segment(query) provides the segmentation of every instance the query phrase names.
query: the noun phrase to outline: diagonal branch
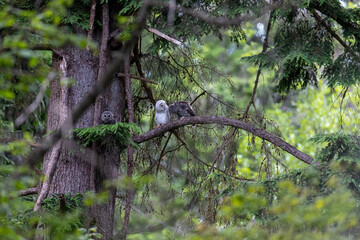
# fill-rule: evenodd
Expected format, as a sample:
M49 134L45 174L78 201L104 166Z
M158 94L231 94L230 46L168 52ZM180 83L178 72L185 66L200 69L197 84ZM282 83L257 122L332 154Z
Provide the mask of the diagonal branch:
M267 141L277 146L283 150L289 153L300 160L308 164L314 165L313 158L310 156L302 152L295 147L286 142L279 137L273 134L261 129L255 127L243 121L219 116L196 116L192 117L188 117L168 123L164 124L158 128L156 128L144 133L133 137L133 141L136 143L141 143L147 141L156 137L160 137L166 132L186 125L199 124L218 124L231 126L242 129L253 134L258 137Z
M158 83L143 77L136 75L130 75L130 78L136 79L141 81L157 85ZM125 74L123 73L118 73L117 76L120 77L125 77Z
M314 18L322 25L324 26L326 30L330 33L332 37L336 39L345 49L346 51L350 52L360 60L360 58L359 54L352 49L331 27L317 12L318 11L314 10L313 13Z
M329 1L311 0L313 1L309 1L309 7L317 10L323 14L331 18L339 24L346 31L351 32L356 39L359 40L360 36L360 27L356 20L354 21L351 16L351 15L348 11L348 10L340 6L340 4L336 4L337 1Z
M140 50L138 45L136 44L135 43L133 50L135 62L138 72L140 76L140 77L145 78L144 72L143 72L140 60ZM145 91L148 98L149 98L153 105L155 105L156 101L155 100L151 89L147 86L146 82L141 82L141 84ZM137 40L140 42L141 40L142 39Z
M183 46L183 43L182 42L171 37L163 33L156 29L149 27L145 27L145 29L152 33L156 34L156 35L165 39L168 41L180 46Z
M35 99L25 110L15 121L14 125L15 127L16 128L23 124L33 112L37 109L40 104L46 90L48 86L49 82L51 82L56 75L54 72L50 72L50 73L46 79L43 82L37 95Z

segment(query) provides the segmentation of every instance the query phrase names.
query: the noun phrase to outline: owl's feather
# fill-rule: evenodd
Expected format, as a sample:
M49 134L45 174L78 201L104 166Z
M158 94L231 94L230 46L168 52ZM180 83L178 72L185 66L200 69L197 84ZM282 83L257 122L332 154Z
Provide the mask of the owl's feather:
M175 114L179 117L177 118L187 117L196 116L196 114L193 109L190 105L190 103L186 101L180 101L176 102L172 103L174 104L169 105L169 111L171 114Z
M166 103L164 100L159 100L156 102L155 109L155 120L158 126L161 124L165 124L165 123L169 122L170 116L167 104Z
M103 112L102 112L101 116L101 120L102 124L115 124L116 122L114 115L111 111L105 111Z

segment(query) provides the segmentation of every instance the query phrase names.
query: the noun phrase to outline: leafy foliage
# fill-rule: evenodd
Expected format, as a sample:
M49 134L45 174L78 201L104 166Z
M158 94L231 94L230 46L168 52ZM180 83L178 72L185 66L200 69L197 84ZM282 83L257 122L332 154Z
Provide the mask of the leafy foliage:
M73 130L76 140L80 143L85 146L89 146L92 142L98 142L102 145L117 146L124 147L130 144L135 147L138 145L131 141L131 134L141 132L137 125L133 124L123 123L119 122L112 125L100 125L93 127L86 128L82 129L83 128L77 128Z
M359 140L355 133L357 113L350 112L350 106L356 107L358 100L356 89L351 88L358 80L357 56L359 9L342 8L339 1L286 1L280 5L272 5L267 1L189 1L177 2L189 10L201 10L212 16L237 17L244 14L247 23L227 29L210 24L200 18L177 12L171 20L166 9L154 7L146 24L184 42L185 46L180 48L156 35L143 31L139 45L140 54L133 58L137 66L130 69L133 75L143 74L158 83L154 86L132 81L132 88L136 121L142 130L153 126L153 111L149 99L164 99L170 103L176 100L194 100L194 107L199 115L222 115L241 118L253 90L253 80L261 63L264 77L260 79L255 102L256 110L244 119L254 125L276 134L313 157L317 151L322 164L316 168L306 168L264 141L242 132L220 126L210 126L193 129L179 129L176 137L170 136L165 146L162 138L144 144L138 148L134 163L134 184L128 179L116 183L120 206L125 202L126 190L135 185L129 238L138 239L200 238L253 239L326 239L357 238L358 206L360 181L358 172ZM69 30L88 29L90 0L81 0L69 7L70 1L46 1L36 12L32 1L18 1L1 5L0 14L1 42L0 53L0 126L13 130L11 120L19 114L9 114L11 110L22 110L35 96L50 70L51 53L38 54L33 48L40 44L51 44L55 49L70 43L82 48L87 44L86 37L72 34ZM18 190L35 186L38 181L30 169L19 171L7 161L0 164L0 236L7 238L34 238L34 223L44 223L48 228L52 239L87 239L100 237L95 230L82 228L82 204L86 206L107 201L108 194L99 195L92 193L83 203L82 197L65 195L65 212L61 212L59 196L46 199L44 203L45 210L41 216L32 213L35 198L31 196L18 198ZM95 143L113 150L129 145L136 146L131 140L131 134L141 132L137 126L123 123L74 130L74 138L85 147ZM255 33L260 22L264 25L269 8L273 10L268 52L260 53L263 35ZM330 27L336 30L353 49L342 52L334 38L312 15L315 8ZM132 22L141 1L119 1L123 8L110 10L116 14L130 16L118 19ZM47 95L40 110L25 128L33 133L38 125L44 130ZM333 100L340 91L339 86L351 87L343 104ZM25 149L25 140L20 147L13 142L0 149L21 153L17 148ZM275 101L272 92L274 83L268 80L274 80L279 92L291 93ZM340 126L346 134L317 135L314 144L305 141L312 135L336 132ZM332 92L319 80L321 76L334 88ZM96 14L96 31L101 26L99 8ZM124 212L117 211L116 224ZM256 65L252 68L239 58ZM344 106L347 115L339 117ZM121 163L121 173L126 171L125 164ZM305 88L312 84L319 88ZM71 29L63 25L75 25Z
M360 72L359 71L359 56L355 53L353 51L349 52L348 51L338 56L332 65L327 66L323 74L324 77L328 79L328 83L330 87L338 85L345 87L353 86L360 80L359 77Z
M319 143L327 143L327 146L322 149L319 154L318 159L324 162L328 163L332 161L347 162L360 163L359 159L360 153L360 147L359 145L360 141L359 137L355 136L346 135L341 133L337 133L335 134L326 134L322 135L322 134L316 136L312 138L312 141Z

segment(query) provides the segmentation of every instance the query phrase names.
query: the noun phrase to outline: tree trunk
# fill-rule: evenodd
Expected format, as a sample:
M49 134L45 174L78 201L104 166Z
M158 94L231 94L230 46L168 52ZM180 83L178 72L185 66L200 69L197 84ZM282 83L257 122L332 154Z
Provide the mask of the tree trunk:
M98 232L102 234L104 239L112 239L116 189L114 188L105 188L104 181L118 178L117 177L120 161L118 152L109 152L114 149L96 149L96 167L91 165L91 159L92 151L88 148L83 152L83 147L69 139L63 139L58 161L48 196L53 193L83 193L89 190L98 193L105 191L109 191L109 198L107 203L90 207L86 214L87 221L90 225L85 227L91 227L94 225L98 227ZM94 56L90 51L84 50L68 45L57 52L58 54L53 53L53 68L59 71L61 58L65 58L67 64L66 71L66 78L75 80L74 84L69 86L67 98L64 102L60 102L61 98L61 86L58 78L54 80L50 83L50 99L47 124L47 133L59 127L61 118L61 110L64 105L70 110L78 104L95 83L98 76L99 64L99 58ZM106 110L113 112L117 121L121 121L124 113L125 105L125 97L123 81L116 77L111 84L100 97L99 111L100 113ZM85 128L93 126L95 109L93 104L75 124L74 128ZM45 172L49 166L51 151L44 156L43 172ZM81 30L74 30L85 35L87 34ZM97 36L102 36L99 34L94 37L95 41Z

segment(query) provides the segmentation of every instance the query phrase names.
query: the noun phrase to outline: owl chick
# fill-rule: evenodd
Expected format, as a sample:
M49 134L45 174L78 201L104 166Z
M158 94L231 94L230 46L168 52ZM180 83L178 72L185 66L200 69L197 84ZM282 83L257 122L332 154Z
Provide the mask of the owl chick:
M196 116L196 115L192 107L191 107L189 102L185 101L179 101L177 102L172 103L174 104L169 105L169 111L171 114L175 114L177 115L179 119L183 117L187 117Z
M101 120L102 124L114 124L116 123L113 113L110 111L105 111L103 112L102 112L101 116Z
M169 112L169 108L164 100L159 100L156 102L155 109L155 119L158 127L162 124L169 122L170 116Z

